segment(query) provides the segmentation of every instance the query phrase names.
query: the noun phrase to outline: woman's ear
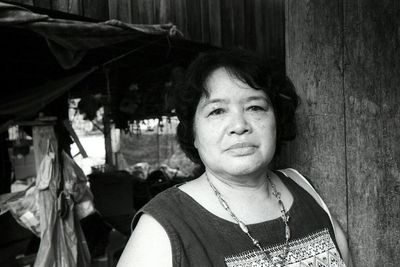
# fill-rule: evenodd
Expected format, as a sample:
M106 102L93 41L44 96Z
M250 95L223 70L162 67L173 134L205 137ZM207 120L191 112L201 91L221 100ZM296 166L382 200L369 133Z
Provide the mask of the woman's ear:
M195 148L198 149L197 139L195 136L194 139L193 143Z

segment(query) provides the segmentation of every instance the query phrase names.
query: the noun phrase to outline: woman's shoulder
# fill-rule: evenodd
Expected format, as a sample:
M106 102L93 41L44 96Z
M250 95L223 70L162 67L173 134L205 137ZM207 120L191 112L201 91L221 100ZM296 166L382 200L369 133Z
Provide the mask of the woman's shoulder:
M283 174L286 179L287 180L292 181L299 186L309 193L309 194L315 198L316 198L317 193L314 188L314 187L310 181L298 171L296 169L290 168L286 168L284 169L280 169L275 171ZM317 197L318 200L320 198L318 197Z
M140 218L122 254L118 263L118 267L135 265L136 266L172 266L172 258L170 238L162 225L153 217L147 214L143 214ZM155 246L157 249L157 257L153 257Z
M195 199L196 199L196 196L201 195L201 193L204 189L204 184L202 180L202 179L201 175L200 177L185 183L179 186L179 188L177 187L181 192L185 193L189 196Z
M150 214L155 217L159 215L161 216L178 214L178 216L182 215L188 210L193 210L193 207L196 206L195 200L197 194L201 193L199 188L197 179L179 185L173 186L161 192L154 197L145 205L142 208L138 213L146 213Z

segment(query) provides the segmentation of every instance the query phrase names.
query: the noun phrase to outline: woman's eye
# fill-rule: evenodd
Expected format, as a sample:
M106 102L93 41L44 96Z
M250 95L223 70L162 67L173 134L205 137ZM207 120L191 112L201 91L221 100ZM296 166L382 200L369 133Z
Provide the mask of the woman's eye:
M209 113L209 116L218 115L222 114L224 111L222 108L218 108L213 110Z
M266 111L267 109L261 106L255 105L253 106L248 107L248 110L251 111Z

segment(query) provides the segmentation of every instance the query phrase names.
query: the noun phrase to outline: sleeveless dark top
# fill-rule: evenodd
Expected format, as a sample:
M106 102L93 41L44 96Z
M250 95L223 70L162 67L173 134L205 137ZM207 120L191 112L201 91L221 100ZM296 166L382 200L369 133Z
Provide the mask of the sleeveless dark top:
M167 233L171 243L173 262L173 266L271 266L263 258L262 253L254 247L249 238L243 233L238 225L212 214L187 194L176 187L172 187L156 196L136 214L132 225L135 226L142 213L147 213L157 220L163 227ZM292 205L288 211L291 236L286 266L325 266L345 266L341 258L329 217L311 195L289 178L280 173L276 172L292 194L294 199ZM251 235L259 240L263 248L273 257L279 255L283 252L284 236L284 225L281 218L248 225ZM155 249L155 257L157 253Z

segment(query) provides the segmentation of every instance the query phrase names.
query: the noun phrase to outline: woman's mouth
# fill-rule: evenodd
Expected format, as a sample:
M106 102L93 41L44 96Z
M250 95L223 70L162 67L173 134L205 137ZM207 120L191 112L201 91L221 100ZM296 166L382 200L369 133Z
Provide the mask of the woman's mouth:
M243 156L251 154L253 154L257 148L257 147L255 144L247 142L240 142L242 143L237 143L232 145L225 150L228 152L236 156Z

